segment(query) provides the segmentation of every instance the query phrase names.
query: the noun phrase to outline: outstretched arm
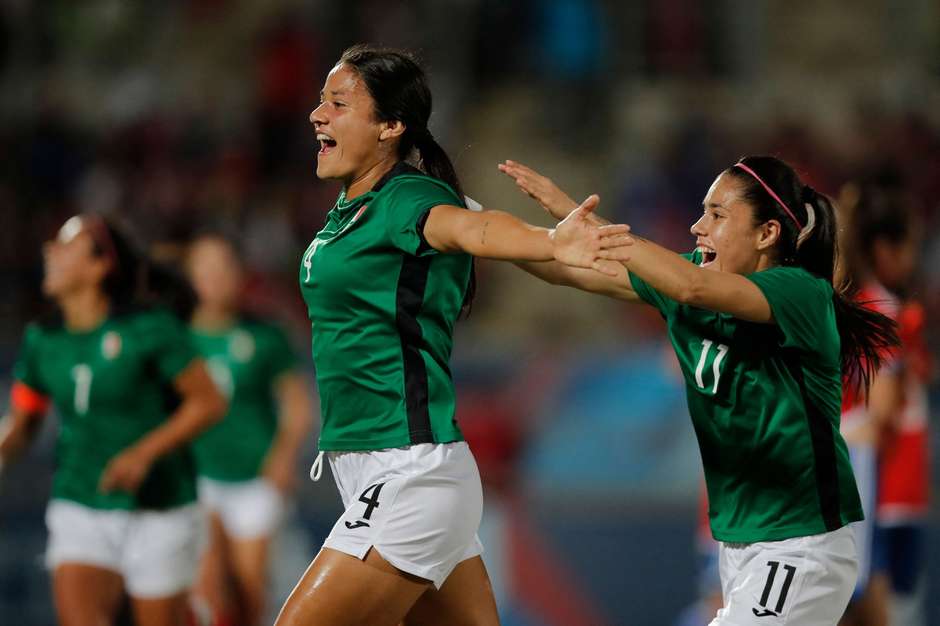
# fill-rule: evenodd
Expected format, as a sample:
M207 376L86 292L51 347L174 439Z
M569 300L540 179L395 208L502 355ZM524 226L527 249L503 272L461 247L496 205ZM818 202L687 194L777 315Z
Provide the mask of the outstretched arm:
M440 205L432 208L424 226L423 234L429 246L441 252L463 252L485 258L515 261L547 261L556 260L571 266L590 269L595 266L600 250L611 244L615 236L627 233L630 228L624 225L599 226L590 222L589 216L599 202L598 196L591 196L572 212L553 230L532 226L507 213L499 211L469 211L456 206ZM608 271L616 273L616 268L606 265Z
M640 302L639 298L632 288L627 270L620 263L604 262L600 264L602 271L593 271L569 266L556 262L516 262L517 267L551 284L567 286L627 301ZM553 217L562 221L577 207L577 203L550 179L520 163L508 160L498 166L499 170L514 180L521 191L535 200ZM587 217L595 225L602 226L610 223L592 212Z
M623 235L619 237L622 247L612 247L600 254L601 258L622 262L629 272L634 274L668 297L685 304L730 314L745 320L764 323L773 323L770 306L760 289L744 276L727 272L719 272L700 268L679 255L652 242L633 235ZM524 165L512 160L499 165L499 170L513 178L519 188L542 205L553 216L563 215L566 210L570 210L571 200L553 181ZM603 221L592 213L592 218L598 223Z

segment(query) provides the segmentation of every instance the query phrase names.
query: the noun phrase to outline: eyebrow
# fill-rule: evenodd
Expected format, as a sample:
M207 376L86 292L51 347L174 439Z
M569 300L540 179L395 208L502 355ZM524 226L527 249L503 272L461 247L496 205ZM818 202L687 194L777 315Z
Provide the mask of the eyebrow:
M342 90L330 90L330 95L334 96L334 97L338 95L344 95L346 92ZM322 98L325 94L324 90L320 90L320 97Z
M722 204L714 202L703 202L702 204L703 208L726 208Z

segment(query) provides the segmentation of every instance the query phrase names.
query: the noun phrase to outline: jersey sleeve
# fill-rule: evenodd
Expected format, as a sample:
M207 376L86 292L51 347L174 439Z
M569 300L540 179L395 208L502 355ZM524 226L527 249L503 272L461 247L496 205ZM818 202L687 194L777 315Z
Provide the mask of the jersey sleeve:
M678 302L661 293L633 272L628 272L631 286L636 294L645 302L658 309L664 317L668 317L669 314L677 308ZM689 261L697 264L700 260L698 251L693 253L679 255Z
M774 318L784 337L782 346L796 348L814 352L825 348L823 330L831 326L825 323L827 316L834 316L834 309L832 303L832 288L824 281L811 275L803 269L794 267L778 267L748 275L747 278L757 285L767 300Z
M43 395L47 393L41 381L38 364L38 345L42 331L38 325L32 323L26 329L18 356L13 369L13 379L19 384L28 388L37 394Z
M464 206L460 199L446 184L428 177L416 176L408 176L394 179L388 183L387 198L386 227L389 238L394 246L406 253L419 256L438 253L429 246L423 236L423 227L430 210L435 206L441 205Z
M164 380L171 382L198 356L187 329L180 320L169 312L160 310L144 313L137 326L145 352Z

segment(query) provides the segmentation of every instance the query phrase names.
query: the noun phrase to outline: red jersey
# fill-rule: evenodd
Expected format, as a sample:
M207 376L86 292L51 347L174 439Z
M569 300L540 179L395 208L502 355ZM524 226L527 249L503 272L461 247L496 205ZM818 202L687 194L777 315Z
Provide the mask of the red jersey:
M879 487L877 513L878 521L883 524L894 525L920 521L926 516L928 504L929 467L928 456L928 410L927 391L931 370L930 356L923 335L925 320L923 307L917 302L905 304L898 316L904 389L903 406L893 429L882 446L879 462Z

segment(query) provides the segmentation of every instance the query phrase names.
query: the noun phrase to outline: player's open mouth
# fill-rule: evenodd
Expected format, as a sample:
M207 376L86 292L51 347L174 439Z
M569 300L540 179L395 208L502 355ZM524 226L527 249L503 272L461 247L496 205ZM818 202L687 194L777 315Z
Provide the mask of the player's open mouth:
M337 143L332 137L323 133L317 133L317 139L320 145L320 149L318 153L319 156L326 155L336 147Z
M699 246L699 250L702 255L702 259L700 263L700 267L706 266L714 262L717 257L717 253L713 250L704 246Z

